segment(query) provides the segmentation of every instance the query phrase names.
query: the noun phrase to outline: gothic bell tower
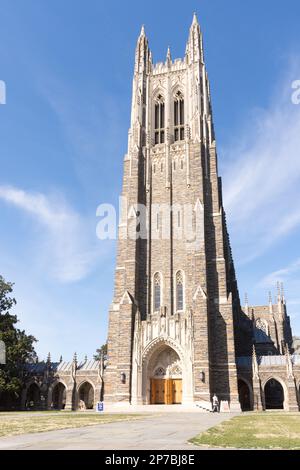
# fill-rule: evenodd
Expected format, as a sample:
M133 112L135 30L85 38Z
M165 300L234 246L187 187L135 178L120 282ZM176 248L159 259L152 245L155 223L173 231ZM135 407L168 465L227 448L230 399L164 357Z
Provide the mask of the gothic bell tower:
M164 63L154 64L143 26L137 43L133 83L131 125L129 132L128 151L125 157L122 199L122 212L120 220L114 297L109 314L108 363L105 373L105 401L110 402L127 402L135 404L209 403L215 393L233 409L239 409L234 336L234 317L240 306L222 200L221 180L218 176L216 145L213 123L209 81L204 60L202 32L195 14L190 30L184 59L173 60L169 49Z

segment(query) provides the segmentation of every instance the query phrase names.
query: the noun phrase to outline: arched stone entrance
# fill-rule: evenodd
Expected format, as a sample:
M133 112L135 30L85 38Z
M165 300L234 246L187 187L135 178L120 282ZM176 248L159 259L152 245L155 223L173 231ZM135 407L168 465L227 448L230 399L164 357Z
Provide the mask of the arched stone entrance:
M161 336L150 341L144 349L139 351L138 345L134 348L133 355L132 390L131 403L135 405L139 404L150 405L153 400L153 396L165 394L169 394L169 402L187 404L193 402L193 372L190 348L186 347L184 351L181 346L172 337ZM159 391L154 394L152 382L152 379L167 380L165 379L179 380L172 385L173 389L170 393L165 387L165 392ZM167 402L168 400L161 398L155 401Z
M89 410L94 408L94 389L91 383L89 382L84 382L79 386L78 393L78 405L79 409L85 409Z
M283 387L278 380L271 378L265 385L264 390L265 402L265 406L266 410L277 409L284 409L284 400L285 402L284 391Z
M248 385L244 380L240 379L238 381L238 386L239 400L241 407L242 412L249 411L252 409L251 402L251 394L250 389Z
M52 405L53 409L57 410L61 410L65 409L66 401L66 388L64 384L60 382L54 387L52 394Z
M36 383L32 383L28 388L27 390L26 397L26 401L25 405L26 409L39 409L41 406L41 397L40 388Z
M147 372L148 381L150 382L150 404L159 404L163 405L182 404L182 363L179 356L176 351L167 345L161 345L152 355L148 363Z

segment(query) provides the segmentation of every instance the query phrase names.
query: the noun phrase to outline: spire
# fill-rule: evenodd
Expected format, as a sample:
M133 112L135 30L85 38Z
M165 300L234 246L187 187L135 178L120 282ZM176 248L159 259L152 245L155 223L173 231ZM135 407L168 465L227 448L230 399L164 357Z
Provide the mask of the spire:
M100 353L100 357L98 371L98 375L101 380L102 381L103 381L104 369L104 354L102 350Z
M269 293L269 304L272 305L272 294L270 290Z
M73 358L71 369L71 373L73 381L75 382L76 378L77 367L78 365L77 358L77 354L75 351Z
M294 378L293 365L293 364L289 349L289 347L285 342L285 351L286 361L287 371L287 375L289 379L293 379Z
M273 293L269 292L269 311L271 315L273 312L273 305L272 294Z
M188 41L186 45L185 56L187 57L189 53L189 43Z
M49 351L47 358L47 363L50 364L51 362L51 355Z
M200 30L200 26L197 17L196 13L194 13L193 18L192 24L190 28L189 38L186 49L186 58L188 63L199 62L204 62L203 51L202 35Z
M281 294L282 302L285 303L285 297L284 284L285 283L281 282Z
M170 48L168 45L166 60L167 64L170 65L172 61L171 53Z
M255 345L253 345L252 358L252 368L253 380L259 380L259 370L257 358L256 352Z
M148 42L148 40L145 33L145 28L143 24L141 30L137 43L136 51L135 64L135 72L137 73L141 73L149 70L150 62L150 52Z
M278 305L278 313L282 314L282 302L281 289L280 282L278 282L277 285L277 289Z
M196 12L194 12L193 16L193 20L192 25L199 25L199 24Z
M281 292L280 283L278 280L277 285L277 292L278 302L281 302Z
M73 358L73 362L77 367L77 354L75 351Z

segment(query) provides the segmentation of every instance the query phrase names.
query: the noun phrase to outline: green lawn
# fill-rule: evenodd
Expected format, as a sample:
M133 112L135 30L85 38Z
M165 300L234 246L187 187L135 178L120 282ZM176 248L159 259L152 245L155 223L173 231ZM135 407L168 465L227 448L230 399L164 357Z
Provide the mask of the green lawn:
M190 442L194 444L199 445L218 447L253 449L300 449L300 413L289 413L267 412L265 413L248 413L238 416L215 427L193 438Z
M11 413L0 413L0 437L9 436L13 436L23 434L45 432L55 430L74 428L103 424L118 421L127 421L141 418L145 418L145 415L131 414L99 414L91 412L76 413L68 412L38 412L34 413L28 412L13 412Z

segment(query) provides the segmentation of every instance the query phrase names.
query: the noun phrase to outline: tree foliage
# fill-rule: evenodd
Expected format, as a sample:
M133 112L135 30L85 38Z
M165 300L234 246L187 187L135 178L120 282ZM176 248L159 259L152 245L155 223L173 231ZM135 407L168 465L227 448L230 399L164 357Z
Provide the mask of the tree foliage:
M100 347L101 348L96 350L96 354L94 355L94 359L99 361L102 355L105 360L107 356L107 343L106 343Z
M33 336L27 335L24 331L17 328L18 321L17 316L12 314L11 311L16 304L16 300L11 295L13 291L13 284L7 281L0 275L0 339L4 342L6 349L6 365L0 365L0 403L1 407L6 402L12 403L17 401L20 396L24 382L27 375L26 364L35 361L37 357L34 348L34 344L36 340Z

